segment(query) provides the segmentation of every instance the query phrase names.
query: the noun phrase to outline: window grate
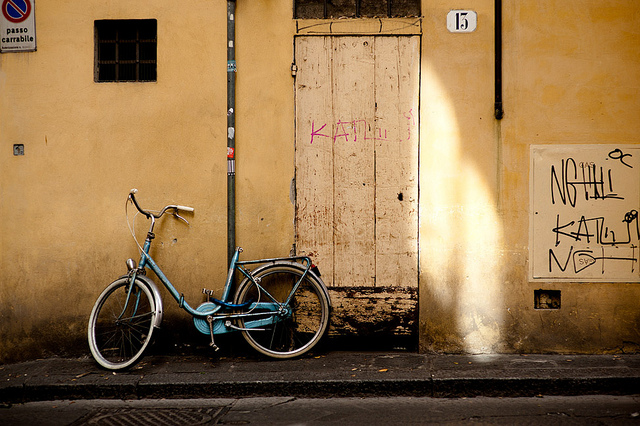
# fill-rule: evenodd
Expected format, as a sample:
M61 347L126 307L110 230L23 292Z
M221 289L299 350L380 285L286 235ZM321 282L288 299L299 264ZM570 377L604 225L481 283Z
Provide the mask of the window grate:
M294 0L294 19L320 19L343 18L377 18L418 17L421 15L420 0Z
M147 20L101 20L95 21L95 62L94 81L99 82L144 82L157 81L157 21L153 19Z

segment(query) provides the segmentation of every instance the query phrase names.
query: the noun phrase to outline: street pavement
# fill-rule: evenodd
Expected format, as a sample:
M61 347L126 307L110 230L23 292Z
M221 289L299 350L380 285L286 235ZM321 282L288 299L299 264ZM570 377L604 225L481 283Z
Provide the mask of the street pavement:
M476 397L527 397L589 395L640 395L640 354L598 355L554 355L532 354L452 355L424 354L402 351L373 352L365 351L329 351L319 354L292 360L278 360L250 357L221 357L200 355L176 356L156 355L148 356L130 370L116 373L100 368L92 358L52 358L0 365L0 406L39 401L101 399L117 399L124 400L157 399L279 397L316 398L341 397L422 397L445 398Z
M77 400L42 401L19 404L0 410L0 424L4 426L86 426L95 425L108 426L139 425L143 426L248 425L336 426L355 425L377 426L434 425L450 426L464 424L496 425L587 426L626 425L637 426L640 422L640 396L589 395L585 396L556 396L509 398L489 398L485 397L465 398L393 397L345 398L306 398L284 397L225 398L207 399Z

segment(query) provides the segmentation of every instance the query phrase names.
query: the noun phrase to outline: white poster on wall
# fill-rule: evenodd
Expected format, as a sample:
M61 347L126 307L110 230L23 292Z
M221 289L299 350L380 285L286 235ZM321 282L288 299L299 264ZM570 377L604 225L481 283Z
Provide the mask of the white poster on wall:
M13 52L36 51L35 19L35 0L0 0L2 3L2 13L0 17L0 52Z
M640 229L638 215L640 208L640 145L619 145L600 144L596 145L531 145L531 173L530 268L532 280L557 281L607 282L640 282Z

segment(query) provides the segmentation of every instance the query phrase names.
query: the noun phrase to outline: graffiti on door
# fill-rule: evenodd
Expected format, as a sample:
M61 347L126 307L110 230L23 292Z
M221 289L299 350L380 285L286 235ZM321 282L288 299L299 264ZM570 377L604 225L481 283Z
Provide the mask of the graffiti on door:
M406 125L406 134L402 135L394 129L385 128L376 126L375 120L360 119L346 120L339 119L335 123L333 127L327 127L329 123L319 120L318 125L314 119L311 124L310 143L312 144L321 140L325 141L330 139L334 143L341 140L346 142L371 141L395 141L410 140L416 126L416 120L412 109L407 113L403 114L403 118L407 120Z

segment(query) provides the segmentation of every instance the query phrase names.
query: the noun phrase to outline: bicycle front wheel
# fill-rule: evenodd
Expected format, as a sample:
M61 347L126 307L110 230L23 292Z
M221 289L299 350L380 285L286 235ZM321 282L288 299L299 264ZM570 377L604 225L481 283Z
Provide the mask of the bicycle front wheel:
M98 298L91 312L88 328L88 338L90 349L95 359L102 367L112 370L118 370L128 368L138 361L151 340L154 328L155 310L155 301L152 293L147 286L135 282L130 292L130 278L121 278L108 286Z
M322 338L328 326L330 312L329 301L322 285L310 273L305 276L292 296L288 305L284 304L303 275L303 271L298 267L282 264L277 264L259 271L254 278L259 283L258 287L250 279L243 282L237 292L236 303L259 302L283 304L283 313L277 314L270 310L264 310L274 315L271 320L265 321L254 329L249 328L252 318L238 319L238 326L243 329L243 336L251 346L259 352L274 358L290 358L301 355L313 348ZM259 305L249 312L256 313L260 312ZM267 313L263 318L269 317Z

